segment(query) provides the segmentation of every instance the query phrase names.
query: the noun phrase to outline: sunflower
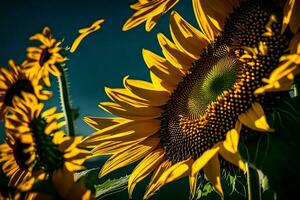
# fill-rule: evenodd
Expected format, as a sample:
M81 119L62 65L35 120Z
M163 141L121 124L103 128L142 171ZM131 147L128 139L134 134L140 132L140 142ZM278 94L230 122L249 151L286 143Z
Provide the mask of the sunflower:
M43 33L38 33L30 37L30 40L38 41L42 44L38 47L27 47L27 61L24 62L24 68L26 72L33 74L38 74L43 80L46 85L49 86L51 85L49 75L49 73L55 76L61 76L60 70L58 66L67 60L62 54L62 47L60 47L62 41L58 41L52 37L51 32L49 27L45 27L42 32Z
M185 176L189 176L190 190L194 195L196 186L197 176L205 176L219 193L223 194L221 182L221 169L232 168L245 170L245 166L238 152L238 145L240 139L246 142L262 133L273 132L272 128L268 125L265 112L271 111L274 100L286 95L291 88L294 78L299 72L299 26L300 22L298 1L289 0L283 7L276 1L272 4L266 1L210 0L193 0L194 13L201 30L197 29L187 22L176 12L172 12L170 19L170 31L174 43L162 34L158 33L158 39L164 58L148 50L143 49L143 58L150 71L151 82L124 78L124 88L104 88L107 94L113 102L103 102L99 104L102 109L120 117L116 118L105 118L89 117L85 121L97 130L81 144L84 146L93 148L94 155L113 155L106 161L99 174L103 176L112 171L142 159L133 171L129 179L128 188L130 198L136 184L152 173L152 177L143 199L147 199L164 185Z
M47 199L48 200L56 199L77 200L90 200L94 199L94 197L91 191L92 190L90 190L86 188L84 179L82 179L75 181L75 176L73 172L71 172L64 168L62 168L55 171L54 172L52 178L52 182L56 193L51 196L47 194L41 193L36 193L36 192L28 194L27 198L25 199L30 200L37 200L41 199L42 200Z
M2 166L3 171L10 179L8 185L14 187L15 187L19 190L24 191L31 189L32 185L38 180L42 180L46 178L46 174L40 171L32 172L32 171L36 157L36 152L32 150L34 149L33 144L24 143L19 139L16 140L10 136L6 141L6 142L0 145L0 162L5 162Z
M13 98L17 96L21 98L21 93L24 92L30 93L35 95L41 100L46 100L50 98L52 94L50 91L43 90L43 86L39 83L39 79L35 76L24 73L21 68L15 64L13 60L9 60L8 64L9 70L4 68L0 68L0 114L3 118L7 113L7 108L12 105Z
M13 186L17 186L24 187L18 183L23 178L16 172L25 170L31 173L42 172L47 174L51 174L56 170L64 167L71 172L83 169L84 168L82 164L89 155L89 152L85 150L77 148L77 146L83 138L81 136L73 137L65 136L64 132L59 129L66 123L57 121L63 117L63 113L55 113L56 108L54 107L42 112L44 105L38 102L38 100L34 95L27 93L22 93L23 97L17 97L13 99L13 107L9 107L10 114L6 117L5 124L5 128L7 132L7 136L14 139L15 142L11 142L7 144L3 144L3 148L1 148L1 152L5 152L5 156L0 161L5 161L3 168L4 172L10 177L10 181ZM19 177L18 182L14 181L14 176ZM11 164L10 160L15 160L14 165Z
M168 11L180 1L178 0L155 0L151 1L147 0L139 0L138 2L131 5L129 7L137 11L127 20L123 26L122 30L125 31L129 30L139 25L144 22L145 22L145 28L147 32L151 31L153 27L154 27L161 16Z

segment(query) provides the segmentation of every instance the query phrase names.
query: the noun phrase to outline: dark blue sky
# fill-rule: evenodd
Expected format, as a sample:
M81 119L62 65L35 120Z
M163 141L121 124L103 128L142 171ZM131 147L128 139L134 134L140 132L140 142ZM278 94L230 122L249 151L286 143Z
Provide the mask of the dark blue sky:
M131 78L149 80L149 74L146 66L143 61L141 52L143 48L149 49L161 55L161 52L155 35L159 32L169 35L169 18L170 12L163 16L159 21L157 26L149 33L145 31L144 24L136 28L126 32L121 31L122 26L129 16L134 12L128 6L138 0L86 0L82 1L44 0L1 0L0 13L0 66L7 66L8 59L13 59L20 63L25 59L26 53L26 47L33 43L27 39L33 34L41 31L44 26L49 26L55 38L64 38L63 46L71 46L73 40L76 38L79 28L86 27L96 20L103 18L105 21L100 30L89 35L80 45L75 53L68 56L70 60L67 64L69 68L69 78L71 85L70 89L73 105L80 108L80 118L76 121L76 125L80 134L89 135L92 131L83 121L82 118L89 115L96 116L103 116L108 115L98 108L98 102L108 100L104 92L104 86L115 87L121 87L123 77L129 74ZM182 1L175 8L182 16L197 27L192 8L191 1ZM57 100L57 95L56 80L53 79L53 89L56 94L48 104L47 106L58 105Z

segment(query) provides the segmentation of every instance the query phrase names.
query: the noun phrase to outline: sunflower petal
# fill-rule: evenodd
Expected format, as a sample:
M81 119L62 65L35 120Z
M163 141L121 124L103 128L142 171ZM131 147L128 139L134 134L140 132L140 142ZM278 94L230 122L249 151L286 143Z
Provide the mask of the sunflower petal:
M101 177L115 170L132 163L142 158L152 151L152 150L156 148L159 143L159 139L157 138L150 138L146 140L125 150L114 155L108 159L102 168L100 172Z
M84 121L89 125L95 129L99 130L115 125L128 120L123 118L116 118L98 117L84 117Z
M293 33L295 33L299 30L300 24L300 12L299 14L300 6L300 2L297 0L287 0L283 10L284 18L283 16L282 28L281 33L283 34L288 24Z
M182 70L183 71L187 71L191 66L195 59L186 54L177 48L177 46L173 43L165 36L161 33L158 33L157 36L158 41L162 50L162 52L165 57L170 63L171 64L177 68Z
M195 196L197 184L197 177L193 176L189 176L189 181L190 193L192 196L193 198Z
M129 197L131 200L133 191L137 183L144 179L147 176L155 169L160 165L164 157L165 153L166 152L162 149L158 149L152 152L139 163L133 171L128 181L128 189Z
M239 134L241 127L241 125L239 121L238 120L236 124L237 129L233 129L227 132L225 142L224 140L224 145L227 150L233 153L239 152L238 151L239 138Z
M101 102L99 106L104 110L115 115L125 118L133 120L142 120L158 118L161 114L162 110L161 108L145 106L139 106L127 105L126 107L122 107L122 106L116 103L112 102Z
M242 124L254 130L262 132L267 131L269 132L274 130L270 128L266 119L266 117L262 107L258 102L254 102L253 104L252 102L252 106L249 110L242 114L240 114L238 118Z
M168 101L169 97L169 92L163 91L156 88L155 88L153 84L149 83L150 82L136 80L128 79L128 77L125 77L123 81L124 86L129 89L132 93L139 97L144 99L148 99L150 101L158 101L157 99L161 99L160 101L164 101L164 102Z
M240 168L245 174L246 172L246 166L244 162L242 160L239 153L237 152L234 153L230 151L228 151L227 146L226 148L224 144L222 144L221 143L219 152L222 157L229 162Z
M154 16L151 18L147 20L146 21L145 28L147 32L150 32L154 27L157 23L157 22L161 16L161 14Z
M85 139L84 143L89 145L94 144L98 144L102 142L109 141L126 141L137 140L137 139L149 137L158 132L160 128L160 120L156 119L150 119L152 120L130 121L129 121L104 129L93 134L86 139Z
M147 50L143 50L143 56L146 63L151 72L160 80L160 85L167 89L171 88L174 89L177 85L184 75L179 69L173 66L173 65L163 58Z
M205 0L193 0L193 7L196 18L199 25L201 29L209 40L212 41L214 41L216 35L217 36L219 34L219 30L212 24L210 20L212 20L207 16L209 16L207 4Z
M217 191L218 192L222 195L223 195L223 192L221 182L220 165L218 157L218 155L216 155L212 157L209 162L205 165L203 169L204 173L207 178Z
M173 11L171 14L170 23L170 29L172 37L179 49L184 52L188 55L195 60L199 59L202 50L206 47L208 43L208 39L205 35L195 28L181 17L177 12Z
M85 37L91 33L96 31L100 29L101 27L100 25L105 21L102 19L99 20L95 21L90 27L81 29L79 31L80 35L75 39L70 49L70 52L73 53L74 53L81 42Z
M161 173L157 180L158 181L153 182L151 181L147 190L144 196L144 199L148 199L151 196L158 190L166 184L179 179L180 178L186 176L190 173L190 168L192 164L192 160L191 159L187 159L187 160L182 161L175 164L169 167L165 171Z
M159 165L159 166L155 171L152 176L149 184L148 185L147 190L144 195L143 199L149 199L149 197L153 195L153 191L157 191L156 186L157 188L157 182L158 180L165 171L172 166L171 162L167 160L165 161Z
M165 1L160 0L156 1L147 1L143 2L139 1L139 2L130 6L132 8L137 11L127 20L123 26L122 30L125 31L129 30L133 28L146 21L146 31L151 31L155 24L154 24L158 19L161 15L165 13L175 5L179 0L167 0Z
M125 102L134 105L141 105L143 106L152 105L150 101L145 99L143 99L135 95L129 90L126 88L111 88L105 87L105 91L109 98L120 105Z
M195 161L192 166L191 172L191 176L196 177L198 173L218 152L220 148L221 147L216 146L211 149L207 150L196 160Z
M142 139L138 139L131 141L106 141L102 142L95 147L91 152L93 156L97 156L108 155L116 154L129 148L129 146L131 146L136 145L145 140L147 139L145 138L140 138Z

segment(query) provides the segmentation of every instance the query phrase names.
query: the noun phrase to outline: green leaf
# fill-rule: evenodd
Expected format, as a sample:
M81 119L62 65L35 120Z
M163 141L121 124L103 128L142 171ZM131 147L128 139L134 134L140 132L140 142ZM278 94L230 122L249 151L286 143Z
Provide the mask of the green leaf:
M196 195L196 199L200 199L200 198L208 196L208 195L214 191L213 188L209 182L204 183L206 184L199 184L199 186L197 188L196 193L195 197Z
M124 190L128 188L127 187L128 183L129 175L122 177L118 179L116 179L108 180L101 184L97 185L95 185L96 195L96 199L101 199L112 194L114 194L116 193Z
M240 144L240 150L241 156L253 167L259 169L266 177L268 181L268 185L264 184L265 188L269 187L270 191L276 191L278 199L292 199L292 196L296 194L300 184L300 174L298 171L300 168L299 160L300 150L299 146L300 136L299 132L300 118L300 97L287 97L275 103L277 105L273 108L273 112L268 113L268 121L271 127L275 129L275 132L271 133L261 133L257 140L247 144ZM271 192L266 199L272 199L276 198L276 194Z

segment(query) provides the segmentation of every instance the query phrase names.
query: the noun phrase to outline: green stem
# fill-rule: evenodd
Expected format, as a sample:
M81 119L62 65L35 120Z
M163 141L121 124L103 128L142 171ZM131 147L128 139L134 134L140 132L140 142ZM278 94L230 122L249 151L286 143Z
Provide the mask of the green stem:
M294 85L294 95L295 97L299 96L299 91L300 93L299 89L300 91L300 80L299 76L296 80L295 78Z
M261 200L261 184L258 172L257 170L249 166L249 164L247 164L247 176L248 194L248 200Z
M67 79L65 70L66 70L64 66L59 66L60 72L61 72L61 76L59 77L58 78L60 94L62 108L65 116L67 132L69 136L75 136L74 125L73 115L70 102Z

